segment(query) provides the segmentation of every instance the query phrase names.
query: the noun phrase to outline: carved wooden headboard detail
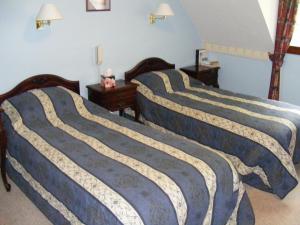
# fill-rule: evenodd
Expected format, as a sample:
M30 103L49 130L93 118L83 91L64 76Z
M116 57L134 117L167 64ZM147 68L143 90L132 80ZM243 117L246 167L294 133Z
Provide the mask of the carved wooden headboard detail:
M79 81L73 81L67 80L59 76L55 75L45 74L41 74L43 75L39 75L33 76L25 80L20 83L14 88L8 92L4 94L0 95L0 105L7 99L27 91L29 90L41 88L58 86L62 86L75 92L79 94L80 94L79 87Z
M128 82L135 78L137 76L141 74L153 71L156 71L170 69L175 69L175 64L171 64L162 59L158 58L147 58L139 63L129 71L125 72L125 80Z

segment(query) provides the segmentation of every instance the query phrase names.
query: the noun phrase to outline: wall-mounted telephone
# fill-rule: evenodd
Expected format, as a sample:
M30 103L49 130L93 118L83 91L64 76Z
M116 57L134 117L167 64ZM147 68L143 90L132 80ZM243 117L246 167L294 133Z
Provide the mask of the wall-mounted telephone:
M100 65L102 64L103 60L103 48L101 46L97 46L96 48L97 52L97 58L96 56L97 60L97 64Z

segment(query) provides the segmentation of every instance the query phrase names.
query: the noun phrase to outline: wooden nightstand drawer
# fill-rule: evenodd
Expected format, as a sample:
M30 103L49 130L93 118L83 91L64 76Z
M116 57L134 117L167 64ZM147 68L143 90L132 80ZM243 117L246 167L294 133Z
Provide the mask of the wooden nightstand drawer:
M196 79L200 80L201 81L207 85L211 85L215 83L218 78L218 74L214 71L211 71L207 73L202 73L196 74Z
M131 98L136 96L136 89L131 89L133 90L129 89L131 90L125 90L114 92L113 94L109 93L104 94L105 98L111 98L120 99L127 98Z
M111 111L116 111L121 109L125 109L130 107L134 107L135 105L135 99L129 98L125 99L122 99L117 101L113 101L104 103L105 106L106 104L106 108L110 110Z
M136 90L128 92L124 92L108 93L102 94L97 92L91 91L89 91L88 95L88 99L93 102L100 105L104 104L106 105L110 103L121 101L129 101L126 99L135 99L136 95Z

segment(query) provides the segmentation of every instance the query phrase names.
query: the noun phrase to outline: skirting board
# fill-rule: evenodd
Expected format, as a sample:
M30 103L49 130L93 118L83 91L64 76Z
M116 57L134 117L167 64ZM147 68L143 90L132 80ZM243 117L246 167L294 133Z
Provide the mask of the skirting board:
M214 44L206 42L204 45L204 48L208 51L219 53L227 54L237 56L255 59L262 60L269 60L269 57L268 52L264 52L260 51L247 49L235 47L230 47Z

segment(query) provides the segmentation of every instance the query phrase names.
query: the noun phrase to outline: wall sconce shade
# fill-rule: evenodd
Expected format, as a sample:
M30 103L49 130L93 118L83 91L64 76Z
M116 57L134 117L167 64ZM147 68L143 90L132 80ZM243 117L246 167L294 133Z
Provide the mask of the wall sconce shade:
M154 14L154 15L161 16L174 16L174 12L173 11L169 5L165 3L162 3Z
M162 3L156 11L155 13L151 13L149 17L149 20L150 24L154 24L156 21L157 20L163 20L167 18L169 16L174 16L174 13L170 6L166 3Z
M46 25L50 25L52 20L59 20L63 19L63 18L61 14L54 4L43 4L36 18L36 27L37 29L41 29Z

